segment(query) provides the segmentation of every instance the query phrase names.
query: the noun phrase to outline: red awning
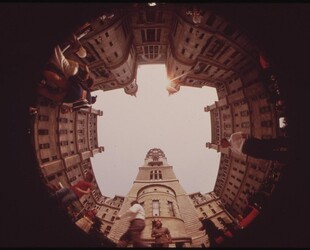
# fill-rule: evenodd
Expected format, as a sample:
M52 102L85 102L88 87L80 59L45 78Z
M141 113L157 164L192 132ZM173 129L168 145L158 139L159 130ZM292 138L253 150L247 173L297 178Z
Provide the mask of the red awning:
M239 222L238 226L241 230L242 229L246 227L259 215L260 211L254 207L253 206L249 206L253 209L252 210L243 220Z

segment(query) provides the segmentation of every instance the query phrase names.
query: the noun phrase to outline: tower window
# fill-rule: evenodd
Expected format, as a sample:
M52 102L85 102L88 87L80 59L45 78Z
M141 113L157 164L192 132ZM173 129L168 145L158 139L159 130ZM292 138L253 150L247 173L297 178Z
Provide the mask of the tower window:
M150 178L152 181L153 177L153 171L151 171L150 174Z
M158 216L160 215L160 211L159 200L153 200L152 203L152 215L154 216Z
M169 201L168 202L168 207L169 215L175 217L175 213L173 205L173 202Z

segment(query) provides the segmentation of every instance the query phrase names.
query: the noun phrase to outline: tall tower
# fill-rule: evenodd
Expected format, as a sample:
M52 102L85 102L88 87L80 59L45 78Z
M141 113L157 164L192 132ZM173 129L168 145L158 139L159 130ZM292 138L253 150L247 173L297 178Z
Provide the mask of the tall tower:
M149 243L154 243L154 238L151 237L152 221L160 219L164 227L168 227L171 233L172 238L172 242L171 246L183 247L195 246L199 246L207 240L203 231L198 231L201 226L196 210L192 201L180 184L174 173L172 166L168 165L166 157L164 153L161 149L153 148L147 154L143 165L140 169L131 189L127 195L121 208L120 214L124 213L130 206L131 201L137 199L144 207L146 215L146 227L143 232L142 238ZM118 221L116 221L108 237L114 241L118 241L121 235L125 232L128 227L128 222L125 218Z

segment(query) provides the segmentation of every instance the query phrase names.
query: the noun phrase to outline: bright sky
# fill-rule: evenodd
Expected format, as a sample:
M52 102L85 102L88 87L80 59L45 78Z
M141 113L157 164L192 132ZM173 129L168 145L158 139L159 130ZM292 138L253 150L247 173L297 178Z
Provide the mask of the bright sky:
M115 195L127 196L138 173L139 167L143 166L147 152L153 148L160 148L165 154L169 165L171 165L180 183L188 194L196 192L206 193L213 190L218 171L220 156L216 151L205 147L205 143L211 141L210 113L204 111L204 107L213 103L217 100L216 89L208 87L199 88L187 87L182 87L178 93L169 96L166 87L168 82L165 65L144 65L138 67L137 81L138 87L137 97L126 95L123 89L119 89L105 92L101 90L92 93L97 96L97 102L92 106L103 111L103 116L98 116L98 128L99 146L104 146L105 151L94 156L91 160L98 185L103 195L111 197Z

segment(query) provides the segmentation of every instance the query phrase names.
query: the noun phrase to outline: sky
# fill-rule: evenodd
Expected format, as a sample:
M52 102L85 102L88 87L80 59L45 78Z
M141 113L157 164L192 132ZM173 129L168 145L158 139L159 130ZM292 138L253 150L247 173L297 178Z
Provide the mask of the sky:
M91 160L97 183L103 195L110 197L117 195L126 196L131 188L139 170L143 165L147 152L153 148L160 148L165 154L168 164L173 167L174 172L181 185L188 194L198 192L205 193L213 191L219 167L220 154L214 150L206 148L205 143L211 141L210 113L204 111L204 107L212 104L218 99L215 88L208 87L196 88L183 86L176 94L169 96L166 88L168 82L165 64L138 66L137 80L138 88L136 97L128 95L121 89L106 91L99 90L92 93L97 96L97 101L92 108L103 110L103 115L98 117L98 139L99 145L104 147L104 152L96 154Z

